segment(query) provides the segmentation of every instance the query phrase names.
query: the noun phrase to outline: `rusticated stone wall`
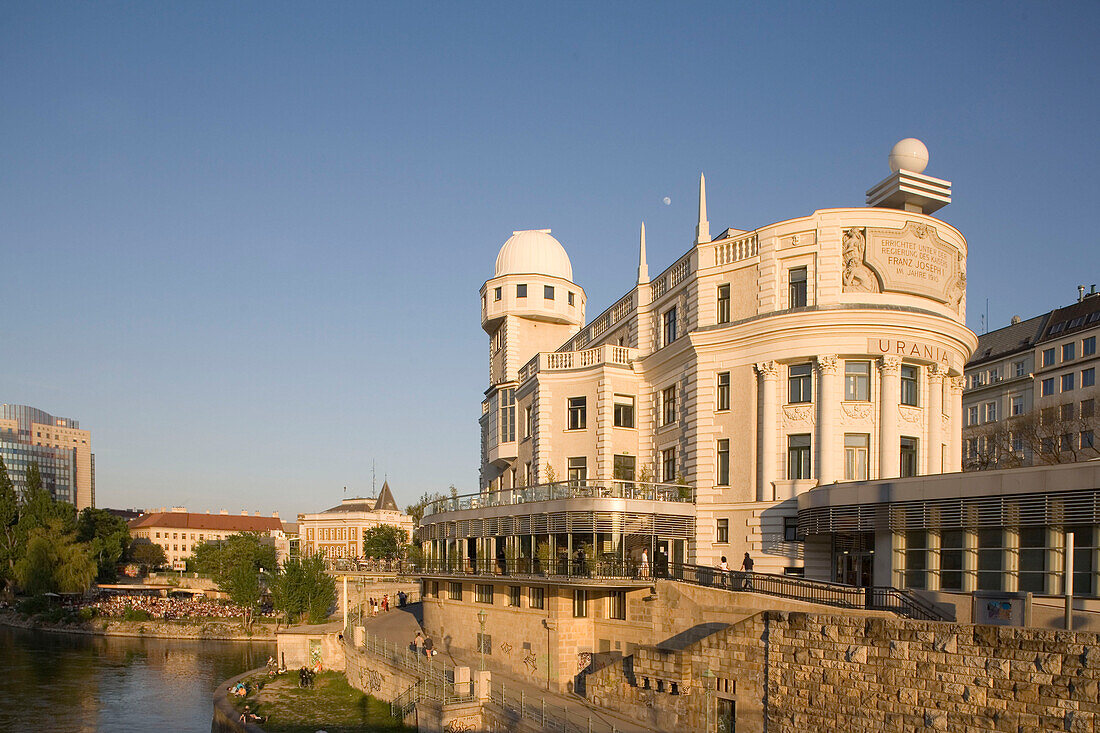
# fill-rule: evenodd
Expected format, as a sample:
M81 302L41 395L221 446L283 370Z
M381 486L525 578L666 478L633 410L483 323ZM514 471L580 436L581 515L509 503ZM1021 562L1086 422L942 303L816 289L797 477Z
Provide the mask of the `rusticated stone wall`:
M592 701L664 730L713 730L721 698L735 710L737 731L764 731L785 731L796 733L830 730L887 731L1100 731L1100 636L1091 633L918 622L901 619L768 611L749 617L689 643L640 648L620 665L599 670L587 680Z

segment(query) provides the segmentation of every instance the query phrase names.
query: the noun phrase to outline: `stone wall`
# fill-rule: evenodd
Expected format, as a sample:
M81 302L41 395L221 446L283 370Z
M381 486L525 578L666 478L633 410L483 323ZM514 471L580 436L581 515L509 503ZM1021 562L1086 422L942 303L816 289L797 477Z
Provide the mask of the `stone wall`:
M737 731L763 731L766 714L768 731L864 730L915 730L1093 731L1100 720L1100 637L1092 633L919 622L893 618L778 612L761 612L677 650L642 648L622 665L598 671L588 680L592 701L662 729L712 729L720 697L735 704Z

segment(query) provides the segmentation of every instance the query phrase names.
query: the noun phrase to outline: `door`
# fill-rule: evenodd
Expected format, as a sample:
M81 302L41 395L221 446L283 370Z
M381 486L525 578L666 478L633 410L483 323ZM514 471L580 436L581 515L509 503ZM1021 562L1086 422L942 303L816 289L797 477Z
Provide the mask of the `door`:
M717 718L715 730L719 733L735 733L735 701L723 698L717 699Z

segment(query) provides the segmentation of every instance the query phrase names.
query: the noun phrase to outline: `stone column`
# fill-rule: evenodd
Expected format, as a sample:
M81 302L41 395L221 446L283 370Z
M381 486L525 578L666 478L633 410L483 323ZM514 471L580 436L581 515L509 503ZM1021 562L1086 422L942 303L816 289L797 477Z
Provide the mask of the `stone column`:
M774 488L773 483L776 477L777 433L777 413L778 409L777 396L778 366L774 360L755 364L756 371L760 378L759 399L761 414L759 442L760 450L759 482L757 496L757 501L771 501L774 497Z
M817 364L819 372L819 381L817 398L818 404L818 434L817 438L819 451L818 472L818 485L826 485L838 480L837 467L841 450L837 444L837 427L840 406L837 397L836 379L839 363L836 355L822 355L817 357Z
M878 479L899 477L900 472L900 435L898 427L899 418L900 380L901 359L895 356L884 356L879 361L880 380L879 471Z
M951 409L949 415L950 423L950 458L951 464L943 467L944 472L961 472L962 458L962 436L963 414L962 399L964 384L964 376L950 376Z
M929 444L926 453L926 474L937 474L943 471L942 429L943 421L943 385L944 373L938 364L934 364L928 369L929 381L929 395L927 411L928 429L927 439Z

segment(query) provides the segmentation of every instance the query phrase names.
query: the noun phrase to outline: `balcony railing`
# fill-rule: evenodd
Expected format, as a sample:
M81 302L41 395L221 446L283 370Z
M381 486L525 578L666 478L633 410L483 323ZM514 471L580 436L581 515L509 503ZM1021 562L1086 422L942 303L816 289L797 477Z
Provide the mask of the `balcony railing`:
M682 503L693 503L695 490L689 485L613 480L605 482L557 482L482 493L459 495L435 501L424 506L424 517L439 513L489 507L513 505L562 499L592 498L601 499L611 498Z
M632 361L637 358L638 350L634 348L605 344L587 350L556 352L544 352L537 354L519 370L518 381L522 382L542 371L558 371L604 365L629 366Z

